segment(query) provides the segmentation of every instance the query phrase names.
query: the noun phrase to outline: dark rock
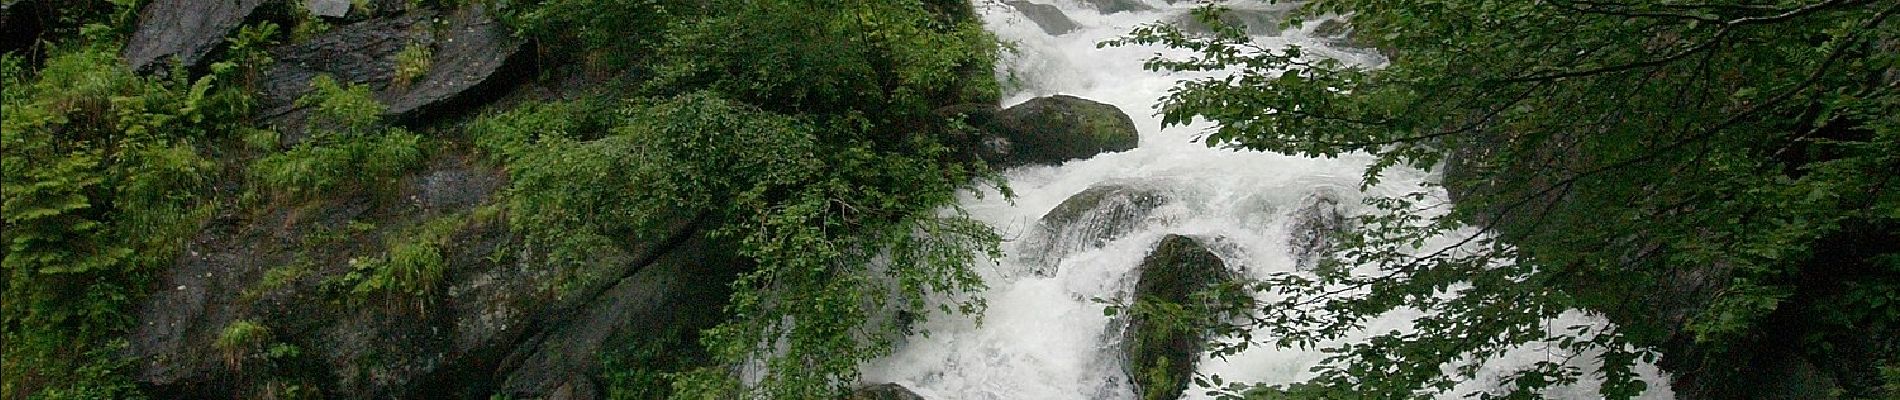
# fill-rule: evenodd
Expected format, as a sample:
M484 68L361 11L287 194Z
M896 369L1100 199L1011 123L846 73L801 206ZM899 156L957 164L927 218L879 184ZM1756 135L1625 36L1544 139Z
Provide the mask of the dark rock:
M338 27L307 41L273 49L272 56L276 61L265 74L260 86L263 114L274 118L297 111L295 101L311 90L310 81L321 74L331 75L341 83L365 84L378 94L378 100L384 100L383 94L396 78L396 54L409 46L433 46L435 39L426 25L433 16L427 13L416 13L396 18L380 19Z
M501 177L479 169L466 160L460 160L461 162L432 169L427 174L417 177L418 181L411 185L417 191L406 196L423 210L450 210L471 208L486 200L488 195L497 190L505 183Z
M1109 14L1133 11L1144 11L1155 9L1140 0L1085 0L1085 2L1091 5L1104 14Z
M696 234L632 275L622 279L577 310L571 317L551 322L544 331L513 351L501 369L509 372L501 392L523 398L562 391L564 387L589 389L585 390L567 389L575 399L586 399L591 390L591 377L599 374L597 362L615 337L645 338L658 336L671 329L681 329L692 332L711 327L722 321L721 308L729 295L728 284L743 264L738 258L718 250L727 247L711 245L703 234Z
M1022 0L1012 0L1005 3L1017 10L1046 33L1052 35L1057 35L1071 32L1079 28L1077 24L1063 13L1058 7L1052 5L1033 3Z
M435 29L430 22L437 17L432 11L424 10L342 26L306 42L272 50L277 63L266 73L261 89L265 115L282 126L299 127L302 112L294 101L310 91L310 80L321 74L331 75L340 82L369 86L377 100L387 106L386 116L409 117L445 108L467 97L478 95L504 78L506 69L520 53L520 43L480 5L472 5L456 10L446 17L446 29ZM425 70L419 76L399 77L398 54L413 46L428 49L429 58Z
M1057 95L1037 98L996 113L992 122L994 131L1000 133L996 140L986 140L986 147L1002 150L996 163L1005 166L1029 164L1055 164L1070 160L1086 158L1105 152L1127 151L1136 147L1139 140L1136 128L1131 118L1114 106L1067 95Z
M333 398L484 398L506 387L519 398L600 398L600 391L588 378L597 373L595 352L613 337L641 337L656 326L707 327L716 322L735 263L703 241L700 229L689 217L672 224L667 239L601 249L588 266L532 266L524 261L534 253L496 216L481 217L481 204L493 204L503 181L500 171L479 167L469 155L449 155L402 182L399 192L413 201L391 204L360 196L297 207L278 207L263 215L236 214L219 217L187 245L175 266L159 273L159 284L141 305L125 356L137 360L132 374L158 398L258 398L282 382L318 389ZM380 256L391 241L418 225L444 215L469 215L468 220L440 247L446 267L439 289L427 296L380 295L353 301L348 281L334 282L354 272L352 259ZM240 319L265 323L273 336L261 349L281 344L301 349L298 355L279 357L256 351L231 356L212 350L222 329ZM269 286L265 277L288 268L302 271Z
M205 57L221 44L233 29L237 28L257 10L264 0L154 0L142 9L137 29L121 53L128 66L135 71L148 72L162 69L173 59L188 67L195 67L205 61Z
M1334 18L1320 21L1312 30L1311 35L1315 37L1326 38L1334 38L1343 39L1352 32L1350 26L1340 19Z
M1167 202L1168 198L1158 190L1127 185L1098 185L1072 196L1043 216L1026 241L1029 264L1036 268L1033 272L1039 275L1053 275L1062 258L1076 251L1100 247L1129 233L1142 226L1158 208Z
M1307 197L1300 208L1292 214L1293 222L1290 229L1288 245L1294 257L1296 268L1305 271L1311 271L1316 267L1323 256L1334 249L1338 236L1348 229L1348 220L1339 209L1339 202L1335 194L1328 192L1319 192Z
M1208 331L1202 326L1169 318L1154 318L1138 312L1130 314L1121 342L1126 359L1124 367L1132 381L1139 400L1176 400L1187 389L1200 354L1208 340ZM1203 313L1209 312L1209 306L1194 301L1195 293L1206 291L1236 278L1219 257L1210 251L1197 239L1178 235L1167 235L1137 268L1138 278L1133 294L1135 301L1173 304Z
M922 396L918 395L901 385L894 383L885 383L883 384L871 385L859 388L850 394L845 400L925 400Z
M44 29L39 18L35 15L38 11L36 2L29 2L22 0L0 0L0 53L11 52L31 47L38 39Z
M446 106L456 102L459 98L478 94L482 87L495 83L503 77L505 70L521 51L521 41L513 37L510 29L494 19L481 5L462 8L448 16L448 29L439 32L432 52L431 65L423 75L412 80L408 85L389 88L378 93L378 98L389 106L388 113L392 115L407 115L416 112L430 112L435 106Z

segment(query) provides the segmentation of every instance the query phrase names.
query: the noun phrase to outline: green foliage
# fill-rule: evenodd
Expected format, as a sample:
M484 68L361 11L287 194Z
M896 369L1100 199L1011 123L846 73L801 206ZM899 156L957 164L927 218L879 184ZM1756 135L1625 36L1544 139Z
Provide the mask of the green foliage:
M267 270L262 278L252 287L244 290L239 297L246 302L254 302L269 293L285 288L297 281L310 275L311 267L308 263L299 262L277 267Z
M670 21L694 16L701 12L701 6L692 1L675 0L543 0L501 10L500 16L503 21L516 28L518 36L534 39L551 54L574 54L606 67L625 67L638 61L642 51L649 49Z
M605 101L594 99L583 99L563 102L531 103L502 112L482 117L469 124L467 130L475 145L493 160L505 167L518 164L521 158L546 146L552 146L571 141L595 139L603 136L616 120L613 111L605 106Z
M510 173L509 224L524 235L527 255L562 274L555 294L591 279L603 254L628 251L627 244L659 241L682 222L695 221L757 265L735 282L728 322L702 335L715 363L669 379L681 398L833 398L856 378L858 363L888 353L897 321L870 321L871 310L886 306L928 315L926 295L962 296L982 287L968 264L984 254L994 255L999 238L986 226L944 209L986 172L955 163L938 138L950 126L932 111L949 104L997 101L993 70L997 45L962 1L649 1L551 0L504 9L504 18L530 37L603 66L629 68L643 98L623 106L592 100L533 105L480 119L468 130L475 143ZM765 363L757 384L740 385L736 368L754 360ZM983 303L960 296L945 312L977 312ZM637 373L626 379L648 389L660 381ZM638 61L621 57L654 54Z
M398 87L407 87L415 78L419 78L427 73L432 64L433 51L430 46L420 43L410 43L395 55L395 61L396 69L392 84Z
M431 220L400 234L391 236L385 254L379 257L351 259L353 270L329 284L347 287L349 301L360 303L380 296L392 305L399 300L412 300L418 311L427 310L426 305L434 301L447 272L447 263L442 248L450 244L449 239L470 221L465 215L450 215Z
M664 94L706 88L738 100L781 113L830 113L839 110L858 110L868 122L885 129L918 129L917 119L944 104L996 102L998 86L991 74L999 49L996 41L971 15L931 9L937 5L920 1L792 1L724 1L712 1L709 7L716 11L702 18L681 20L657 47L653 81L648 86Z
M271 334L268 328L252 320L238 320L226 325L220 332L214 345L217 349L229 351L259 346L270 338Z
M1900 193L1890 178L1900 167L1900 101L1893 84L1900 57L1893 47L1900 27L1894 3L1847 1L1688 4L1649 1L1608 4L1549 2L1319 0L1306 4L1305 14L1345 13L1362 39L1391 55L1390 64L1377 68L1344 64L1301 48L1262 49L1231 28L1213 37L1192 37L1166 26L1148 26L1106 45L1163 44L1195 52L1190 58L1152 58L1151 69L1181 71L1239 70L1234 76L1187 81L1165 97L1164 123L1181 124L1200 118L1218 123L1207 143L1320 157L1363 151L1378 158L1365 174L1369 186L1389 167L1446 168L1445 185L1457 198L1449 213L1424 194L1376 199L1379 210L1330 262L1362 269L1315 275L1285 274L1260 287L1280 295L1259 327L1273 333L1272 346L1313 347L1364 327L1367 319L1402 307L1425 312L1412 333L1388 332L1333 347L1314 380L1280 388L1279 395L1301 398L1421 398L1475 377L1475 363L1518 345L1543 344L1601 361L1596 372L1556 363L1538 363L1497 382L1516 391L1493 396L1535 396L1539 389L1595 375L1607 398L1629 398L1647 387L1630 372L1635 360L1654 360L1650 346L1667 346L1666 369L1698 375L1703 385L1678 389L1718 397L1748 396L1754 387L1779 380L1748 377L1754 353L1765 348L1797 348L1791 356L1858 366L1830 369L1850 398L1871 396L1866 361L1894 355L1897 339L1888 333L1900 318L1888 294L1900 275L1887 260L1900 250ZM1595 310L1623 326L1620 333L1549 325L1545 321L1571 309ZM1202 19L1218 26L1211 8Z
M3 105L6 112L0 122L0 174L8 177L0 186L3 196L5 286L4 321L6 347L0 397L17 398L42 389L55 396L131 386L99 369L118 364L108 354L86 352L129 326L129 312L147 285L152 270L170 263L185 240L212 209L196 194L216 171L216 164L202 155L200 148L240 130L251 103L243 92L217 83L231 81L230 69L214 69L212 75L192 80L180 73L170 80L141 78L120 66L112 45L85 45L57 50L38 72L20 71L18 60L8 56Z
M420 165L424 158L422 137L399 128L383 128L378 126L384 107L373 99L366 88L359 86L343 87L327 76L320 76L312 81L313 93L299 100L299 104L311 107L309 135L288 150L260 158L251 165L250 171L259 188L293 199L307 199L340 191L369 190L373 192L388 189L405 172Z
M271 339L272 334L268 328L263 325L252 320L236 320L226 325L220 332L213 346L222 353L226 366L234 370L242 369L246 359L251 357L254 352L261 351L263 344Z
M663 400L672 396L672 373L688 367L703 366L708 360L703 352L686 338L691 337L681 326L671 326L660 334L636 338L634 346L608 350L602 357L602 378L608 400Z
M808 119L768 112L707 93L694 93L670 99L640 101L614 113L605 136L593 140L595 122L566 117L594 113L587 103L554 103L485 118L470 129L477 143L505 165L513 181L508 193L511 226L522 232L538 262L583 281L602 251L617 245L663 240L673 225L692 219L716 223L716 237L732 242L760 267L741 279L729 314L738 318L714 330L706 342L722 366L703 368L673 381L683 396L806 397L835 394L855 376L858 363L890 350L884 324L867 324L867 304L891 304L921 310L926 293L967 293L981 285L967 264L984 251L994 255L997 238L984 225L965 218L939 215L939 207L955 204L955 193L979 175L939 160L944 149L919 142L915 147L935 149L924 154L878 153L863 142L839 149L824 147L823 137L862 137L862 125L825 126ZM765 337L790 341L793 350L772 356L773 372L747 395L725 391L737 384L724 365L767 354L755 347ZM961 302L964 313L980 309L980 301ZM626 376L648 386L654 376Z

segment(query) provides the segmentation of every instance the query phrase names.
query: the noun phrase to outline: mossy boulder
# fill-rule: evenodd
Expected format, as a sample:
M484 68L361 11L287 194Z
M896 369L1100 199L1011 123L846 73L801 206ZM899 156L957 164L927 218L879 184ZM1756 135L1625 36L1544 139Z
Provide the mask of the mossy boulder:
M1162 192L1153 188L1122 184L1106 184L1092 187L1072 196L1043 216L1027 240L1029 263L1038 275L1052 275L1062 258L1076 251L1100 247L1139 228L1161 206L1167 203L1168 197Z
M1138 134L1132 119L1115 106L1067 95L1057 95L1036 98L997 113L994 122L1005 150L1001 160L1002 165L1043 164L1055 164L1070 160L1086 158L1102 153L1131 150L1138 145Z
M1235 274L1228 270L1224 262L1197 239L1180 235L1165 236L1137 269L1138 278L1133 294L1136 304L1129 316L1121 341L1126 359L1124 366L1140 400L1177 400L1188 387L1200 354L1209 338L1209 330L1196 321L1206 321L1215 313L1215 308L1200 301L1196 293L1204 293L1236 280Z

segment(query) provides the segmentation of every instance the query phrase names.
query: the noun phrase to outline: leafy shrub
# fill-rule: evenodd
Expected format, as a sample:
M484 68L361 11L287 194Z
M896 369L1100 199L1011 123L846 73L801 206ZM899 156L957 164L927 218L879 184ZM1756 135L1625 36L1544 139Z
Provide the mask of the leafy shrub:
M110 354L83 351L130 327L129 311L148 285L152 270L171 263L187 237L213 209L195 192L205 186L218 165L201 154L201 147L242 130L251 103L244 92L219 83L233 80L227 69L193 80L179 72L173 79L144 79L123 68L116 58L115 46L102 44L58 49L38 72L22 71L17 59L7 56L0 125L0 188L5 226L0 243L5 245L5 303L1 304L7 348L0 362L9 366L0 372L0 397L16 397L44 389L49 393L86 393L95 388L127 387L115 374L92 373L117 364Z
M604 136L614 122L619 122L613 112L604 105L605 101L592 98L571 101L531 103L502 112L486 115L469 124L467 131L477 148L481 149L490 159L506 166L512 165L522 157L544 146L550 146L567 141L588 140Z
M270 339L272 335L269 329L263 325L252 320L238 320L232 322L222 329L213 345L217 349L223 352L226 365L233 369L240 369L244 359L252 352L262 350L262 345Z
M389 238L386 251L382 256L365 259L352 259L353 271L334 280L330 285L347 287L350 302L360 303L379 296L392 305L401 300L411 300L419 311L426 310L426 305L432 301L446 275L448 264L441 247L449 245L449 238L470 220L465 215L452 215L434 219Z
M262 157L251 166L251 172L259 186L274 193L298 199L344 190L381 190L393 185L400 174L417 166L424 160L422 137L399 128L381 128L377 126L384 107L373 99L367 89L361 86L342 86L327 75L312 80L313 92L298 102L311 108L310 135L287 151Z
M430 46L420 43L412 43L406 46L395 55L396 69L392 84L398 87L407 87L414 79L422 76L427 73L432 64L433 51Z
M997 41L970 15L937 11L924 2L859 1L823 2L793 0L720 0L708 2L711 12L700 18L681 18L655 50L654 80L648 86L661 94L705 89L773 111L790 114L860 111L877 132L898 135L918 128L919 121L939 106L962 103L995 103L998 87L992 75L998 49Z

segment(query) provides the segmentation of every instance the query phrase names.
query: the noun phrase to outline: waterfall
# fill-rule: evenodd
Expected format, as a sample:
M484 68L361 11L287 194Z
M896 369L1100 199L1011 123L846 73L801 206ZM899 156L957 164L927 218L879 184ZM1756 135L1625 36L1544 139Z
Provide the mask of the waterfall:
M1005 58L1006 106L1044 95L1067 94L1115 105L1133 117L1141 136L1138 149L1050 166L1017 167L1005 173L1016 196L1012 201L993 194L965 199L966 210L1004 234L1007 256L986 272L988 309L981 319L939 315L918 328L931 334L911 336L900 343L894 355L864 365L865 383L897 382L932 400L1045 399L1134 399L1134 393L1119 362L1119 328L1099 300L1120 301L1133 286L1136 266L1164 235L1178 234L1204 238L1226 263L1255 278L1296 269L1294 217L1320 197L1334 198L1343 214L1359 212L1363 196L1395 195L1423 190L1430 173L1394 167L1377 187L1359 191L1361 172L1370 157L1350 155L1330 160L1210 148L1195 139L1209 126L1161 127L1154 104L1179 81L1204 76L1143 71L1142 62L1152 55L1178 52L1163 48L1097 48L1096 43L1119 36L1145 22L1182 20L1197 2L1122 0L1014 0L1004 3L982 1L977 5L989 28L1015 47ZM1310 368L1323 357L1317 352L1257 347L1227 359L1202 359L1199 372L1218 374L1229 381L1285 383L1311 378ZM1111 211L1118 215L1093 215L1089 229L1116 233L1100 243L1087 243L1037 225L1040 218L1072 196L1101 185L1131 188L1140 194ZM1281 32L1256 28L1259 42L1271 46L1293 43L1353 62L1380 62L1372 52L1330 47L1308 27ZM1072 23L1053 36L1022 10L1058 10ZM1233 2L1256 21L1268 20L1290 9L1284 4ZM1644 398L1672 398L1658 371L1641 365L1651 388ZM1493 371L1548 356L1534 348L1498 360ZM1555 399L1595 398L1594 387L1585 384L1546 393ZM1375 320L1373 330L1404 329L1402 317ZM1560 323L1604 323L1573 312ZM1137 10L1103 13L1104 5L1134 5ZM1207 398L1192 387L1185 398ZM1466 392L1487 387L1463 387Z

